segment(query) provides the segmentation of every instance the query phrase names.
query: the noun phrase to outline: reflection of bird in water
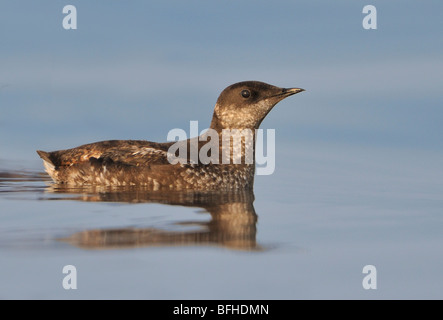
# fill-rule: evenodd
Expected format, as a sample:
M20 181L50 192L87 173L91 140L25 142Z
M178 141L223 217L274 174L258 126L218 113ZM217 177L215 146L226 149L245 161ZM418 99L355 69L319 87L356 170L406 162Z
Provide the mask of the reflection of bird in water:
M132 187L113 189L103 187L75 188L68 188L62 185L53 185L47 189L51 194L50 200L73 200L99 202L157 203L202 208L210 214L212 219L206 222L183 221L178 224L182 226L199 226L196 231L194 227L191 231L170 231L153 228L135 228L97 229L87 230L75 233L60 240L76 246L87 249L103 249L154 246L213 245L240 250L261 250L256 241L256 230L257 216L253 205L254 197L252 191L225 192L166 192L141 190L140 187ZM76 194L79 196L69 197L54 197L55 194Z
M305 90L298 88L280 88L258 81L247 81L234 84L226 88L220 95L216 103L210 128L215 135L205 134L199 138L194 138L182 141L182 144L187 145L187 155L178 155L186 158L184 163L171 164L169 151L173 143L158 143L146 141L121 140L105 141L84 145L73 149L50 152L36 151L44 161L45 169L55 182L76 185L111 185L115 186L142 185L152 190L231 190L252 189L255 167L254 159L249 162L245 160L247 146L253 150L255 143L255 131L272 108L282 99ZM239 147L232 144L227 150L223 150L223 137L227 135L224 130L245 130L251 134L250 139L243 136L244 146L240 146L241 154L240 159L233 149ZM210 150L209 160L194 159L191 145L197 147L197 154L206 149L209 141L217 146ZM220 161L224 156L226 161ZM207 150L205 156L209 156Z
M191 226L196 228L173 231L151 227L146 228L126 227L111 229L91 229L77 232L60 240L85 249L107 249L156 246L183 246L212 245L239 250L259 250L263 249L256 243L256 230L257 216L253 205L254 195L251 190L235 191L186 192L182 191L172 191L168 192L154 191L139 186L127 187L86 186L78 187L69 187L64 184L52 184L45 188L40 184L44 182L49 183L48 177L42 173L11 171L0 171L0 193L21 193L28 192L42 194L41 201L55 200L64 201L104 202L137 203L154 203L187 207L201 208L211 215L211 220L203 222L187 221L182 221L175 224L181 226Z

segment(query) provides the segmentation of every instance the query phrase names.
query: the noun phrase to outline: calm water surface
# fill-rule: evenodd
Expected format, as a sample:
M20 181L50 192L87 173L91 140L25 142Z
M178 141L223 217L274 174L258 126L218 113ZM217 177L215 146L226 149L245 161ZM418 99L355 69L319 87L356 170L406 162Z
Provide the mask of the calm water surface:
M57 1L22 1L1 1L0 100L0 298L79 299L133 298L138 299L376 299L443 298L443 111L442 104L443 44L441 40L443 1L425 5L418 1L373 1L378 13L378 29L364 30L362 8L368 3L357 1L282 1L272 6L263 1L200 1L193 6L181 1L112 1L74 1L78 11L78 30L65 30L62 26L64 4ZM261 129L276 129L275 173L256 177L254 193L214 194L153 193L132 189L67 189L51 183L35 150L61 150L101 140L125 139L165 141L170 129L180 128L190 133L190 121L199 121L199 130L209 127L217 97L224 87L242 80L258 80L284 87L302 87L308 91L281 101L262 123ZM62 268L73 264L77 270L78 290L64 290ZM363 266L374 265L377 271L377 290L363 290Z
M0 175L0 298L63 298L234 299L360 298L365 299L394 298L442 298L443 239L442 226L442 154L421 154L407 151L375 150L345 147L302 146L298 149L279 148L277 171L273 175L256 177L255 193L169 193L147 192L141 189L70 188L54 185L40 167L40 162L21 164L4 161ZM62 286L64 265L75 265L78 275L78 289L66 291ZM363 267L369 264L377 267L377 290L363 290ZM16 170L17 166L29 170Z

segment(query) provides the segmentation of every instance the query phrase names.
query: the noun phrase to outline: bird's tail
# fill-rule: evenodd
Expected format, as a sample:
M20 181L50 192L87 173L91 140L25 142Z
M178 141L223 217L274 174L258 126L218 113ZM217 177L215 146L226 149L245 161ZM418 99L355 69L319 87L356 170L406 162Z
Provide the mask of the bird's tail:
M54 180L55 178L55 173L56 173L55 169L55 165L53 161L51 160L50 153L44 151L38 150L37 151L38 155L43 159L43 163L46 171Z
M47 152L39 150L36 151L41 158L46 162L47 162L52 165L54 165L54 164L50 158L50 154Z

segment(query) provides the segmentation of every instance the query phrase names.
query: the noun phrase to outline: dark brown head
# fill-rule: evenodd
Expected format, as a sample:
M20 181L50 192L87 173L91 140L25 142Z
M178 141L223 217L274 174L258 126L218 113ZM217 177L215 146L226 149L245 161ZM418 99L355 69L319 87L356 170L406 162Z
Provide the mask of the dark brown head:
M280 101L287 97L305 90L298 88L282 88L270 85L262 82L254 81L246 81L234 84L223 90L218 99L215 107L211 127L213 129L220 130L225 128L236 129L257 129L270 110Z

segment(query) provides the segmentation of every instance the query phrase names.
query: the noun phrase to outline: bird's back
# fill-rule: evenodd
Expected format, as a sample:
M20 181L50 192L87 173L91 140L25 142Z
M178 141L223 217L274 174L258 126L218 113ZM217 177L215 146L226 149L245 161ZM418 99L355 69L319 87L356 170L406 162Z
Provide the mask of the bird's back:
M239 189L252 189L253 178L255 165L231 164L225 165L180 163L172 164L168 161L168 149L174 143L157 143L148 141L130 140L112 140L83 145L76 148L51 152L36 151L43 160L47 172L55 182L76 185L101 185L116 186L139 185L154 190L175 190L192 189L196 190Z

